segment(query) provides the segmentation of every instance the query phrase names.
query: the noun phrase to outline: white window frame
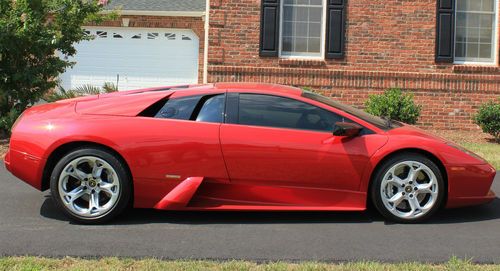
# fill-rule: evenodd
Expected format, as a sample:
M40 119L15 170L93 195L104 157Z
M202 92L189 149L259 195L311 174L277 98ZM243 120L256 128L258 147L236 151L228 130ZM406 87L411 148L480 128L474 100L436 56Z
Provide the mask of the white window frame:
M284 5L284 1L280 1L280 6L279 39L279 58L288 59L294 59L317 60L324 60L325 58L326 37L327 9L327 0L322 0L323 9L323 13L321 25L322 30L321 28L320 56L295 55L283 54L282 52L283 40L282 36L284 19L283 16Z
M455 13L454 38L453 43L454 41L454 64L473 65L496 66L499 61L499 48L498 46L500 42L499 39L499 28L498 24L499 22L499 18L500 0L494 0L494 6L495 16L494 23L493 38L492 45L493 55L491 61L469 61L462 59L457 60L455 54L456 56L456 48L457 44L456 40L457 26L457 11L455 7Z

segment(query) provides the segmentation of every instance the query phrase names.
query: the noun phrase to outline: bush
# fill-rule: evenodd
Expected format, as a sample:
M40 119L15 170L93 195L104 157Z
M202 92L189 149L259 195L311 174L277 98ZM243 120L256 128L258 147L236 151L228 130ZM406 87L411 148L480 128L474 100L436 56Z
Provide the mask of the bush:
M497 142L500 142L500 98L497 102L491 101L481 106L478 112L474 117L474 121L482 128L483 132L491 134Z
M371 95L366 103L366 110L367 112L377 116L388 118L410 124L415 124L420 116L421 106L414 103L412 94L404 94L400 89L394 88L396 89L390 89L386 91L381 95Z
M91 95L95 95L105 93L109 93L118 91L118 88L112 83L105 83L102 88L97 87L90 85L85 85L69 90L65 90L64 88L60 87L58 91L54 91L47 94L42 98L47 102L53 102L61 100L74 98L84 96Z
M10 136L10 129L20 115L20 111L19 113L15 108L12 108L5 116L1 116L0 119L0 139L5 136Z

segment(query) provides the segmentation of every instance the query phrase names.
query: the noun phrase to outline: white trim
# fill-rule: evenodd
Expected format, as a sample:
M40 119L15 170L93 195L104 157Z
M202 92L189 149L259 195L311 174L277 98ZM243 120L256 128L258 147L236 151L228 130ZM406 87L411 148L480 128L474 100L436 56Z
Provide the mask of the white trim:
M320 56L310 56L288 55L282 55L282 40L283 19L284 1L280 1L280 6L279 39L279 58L286 59L309 60L325 60L326 34L327 4L327 0L323 0L323 10L321 35L320 52Z
M210 0L206 0L206 10L204 30L205 30L204 50L203 65L203 83L206 84L208 83L208 59L209 53L208 55L209 45L209 34L210 26L209 22L210 18L209 14L210 10Z
M207 13L204 11L153 11L131 10L118 10L118 15L125 16L137 15L140 16L158 16L179 17L202 17ZM108 14L114 12L116 12L112 10L106 10L101 13Z
M499 29L500 11L500 0L495 0L494 3L495 4L494 8L494 12L489 14L496 14L494 24L494 30L492 34L493 35L492 40L492 45L493 55L490 61L468 61L461 59L456 61L456 48L457 44L456 40L457 26L457 18L455 19L454 32L454 41L453 39L454 47L454 64L463 65L470 65L493 66L498 66L499 60L500 39L499 35L500 31ZM457 17L457 12L465 12L461 11L455 10L455 15L454 13L455 18Z

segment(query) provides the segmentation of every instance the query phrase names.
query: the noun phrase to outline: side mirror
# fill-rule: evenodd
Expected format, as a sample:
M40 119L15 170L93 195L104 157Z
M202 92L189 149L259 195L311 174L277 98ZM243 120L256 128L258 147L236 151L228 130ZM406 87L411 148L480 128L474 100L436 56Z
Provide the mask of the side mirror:
M340 136L347 137L349 138L358 136L363 128L363 127L358 124L354 123L342 122L337 122L334 127L333 134L335 136Z

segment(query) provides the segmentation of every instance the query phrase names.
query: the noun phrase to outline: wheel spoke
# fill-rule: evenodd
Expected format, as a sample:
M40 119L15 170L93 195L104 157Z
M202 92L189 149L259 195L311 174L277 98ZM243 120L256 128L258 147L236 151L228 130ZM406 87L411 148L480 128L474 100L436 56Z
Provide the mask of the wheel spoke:
M116 191L113 191L113 187L114 189L116 185L108 183L106 183L102 182L100 186L100 189L104 192L109 194L110 195L115 195L116 193Z
M419 171L420 173L421 168L420 166L416 169L414 169L414 165L413 163L407 166L409 166L409 171L407 177L407 181L410 181L415 182L417 179Z
M392 179L388 180L388 183L390 183L394 184L398 187L400 187L404 185L404 181L400 178L393 174L392 175Z
M404 199L403 192L398 192L398 193L391 197L388 201L393 204L393 208L395 208L399 206L403 200Z
M412 197L414 198L409 198L408 201L409 204L411 209L411 214L414 214L416 211L421 209L420 203L419 202L417 198L418 197Z
M433 193L432 189L433 183L429 183L417 185L417 194L428 194Z
M80 186L71 191L66 194L69 198L69 203L73 203L76 200L82 197L82 196L86 194L86 193L85 189L81 186Z
M103 167L102 166L98 166L97 161L96 163L95 161L94 166L92 170L92 174L94 178L101 178L103 170Z
M86 180L85 179L89 176L86 173L78 169L74 166L71 169L67 169L71 171L67 172L68 175L80 181Z
M90 194L89 207L89 212L91 212L95 210L95 209L99 209L99 197L98 193L95 192Z

